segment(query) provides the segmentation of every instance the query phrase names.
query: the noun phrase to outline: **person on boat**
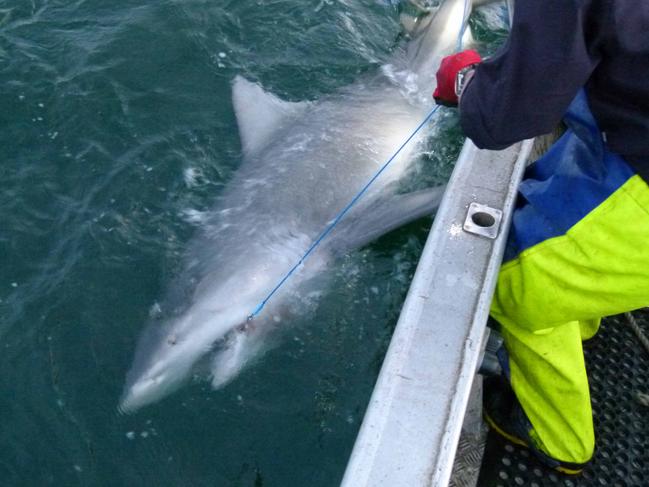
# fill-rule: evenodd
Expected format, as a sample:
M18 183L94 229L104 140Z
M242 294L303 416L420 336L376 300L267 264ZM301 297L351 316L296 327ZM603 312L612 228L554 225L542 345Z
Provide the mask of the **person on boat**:
M500 356L506 378L488 379L485 384L485 417L493 430L530 449L548 466L564 473L578 474L592 457L595 444L592 413L581 341L595 335L601 317L649 306L649 81L649 1L625 0L517 0L509 40L497 54L483 62L475 51L465 51L444 59L437 74L438 84L434 97L441 104L458 105L463 132L480 148L500 150L516 142L551 132L563 121L566 131L543 157L528 168L521 185L508 245L491 308L492 317L500 324L505 346Z

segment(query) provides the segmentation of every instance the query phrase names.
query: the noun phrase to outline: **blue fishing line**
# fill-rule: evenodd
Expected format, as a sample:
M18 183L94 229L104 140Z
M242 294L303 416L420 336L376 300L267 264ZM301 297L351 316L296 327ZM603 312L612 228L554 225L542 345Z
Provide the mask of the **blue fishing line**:
M300 259L281 280L267 296L247 318L250 320L260 313L266 304L271 298L291 276L315 249L335 227L345 215L367 191L377 178L383 173L402 150L431 118L440 107L440 105L436 105L429 113L416 129L390 158L374 175L368 182L356 195L344 209L339 213L331 224L325 229L311 246Z
M299 260L286 274L248 317L249 322L262 311L266 304L283 285L295 272L326 237L337 225L347 213L367 191L374 182L387 168L402 150L412 139L428 122L440 107L442 105L436 105L419 125L399 148L356 195L344 209L338 214L334 220L320 235ZM465 0L462 21L456 47L458 52L462 50L463 38L467 16L468 0Z

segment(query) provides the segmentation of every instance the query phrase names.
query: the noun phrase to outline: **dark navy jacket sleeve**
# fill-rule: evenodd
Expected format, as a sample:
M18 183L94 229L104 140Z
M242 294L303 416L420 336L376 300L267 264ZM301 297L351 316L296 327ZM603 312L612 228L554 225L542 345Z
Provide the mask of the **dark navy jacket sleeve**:
M480 64L466 87L460 101L460 115L462 127L465 133L478 147L496 150L504 148L518 141L550 132L556 127L570 103L589 78L599 62L599 56L594 47L598 44L588 37L592 19L585 18L590 9L584 8L585 1L573 0L517 0L512 28L507 42L496 55Z

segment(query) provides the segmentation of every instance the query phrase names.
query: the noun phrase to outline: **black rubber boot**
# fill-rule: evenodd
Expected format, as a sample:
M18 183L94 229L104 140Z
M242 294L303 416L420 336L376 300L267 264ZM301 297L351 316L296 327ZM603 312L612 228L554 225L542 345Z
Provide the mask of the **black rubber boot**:
M483 409L484 419L492 430L512 443L529 449L542 464L558 472L569 475L579 475L588 463L574 463L562 461L552 458L541 450L541 446L534 441L535 436L533 428L514 393L509 383L503 376L484 378L484 390Z

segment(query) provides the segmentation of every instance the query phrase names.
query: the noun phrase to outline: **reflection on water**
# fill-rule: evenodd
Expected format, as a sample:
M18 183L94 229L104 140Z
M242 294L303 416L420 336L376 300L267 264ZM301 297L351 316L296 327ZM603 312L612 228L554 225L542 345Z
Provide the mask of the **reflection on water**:
M267 352L234 381L215 393L206 382L193 382L170 397L133 415L120 415L116 406L138 337L153 308L182 267L182 259L189 242L241 163L241 148L231 103L231 81L237 73L264 85L282 98L295 101L319 99L385 63L398 33L397 13L391 2L207 1L199 0L147 2L143 0L95 1L16 0L0 5L0 155L0 415L0 474L5 485L248 485L253 486L337 485L343 469L430 222L419 221L335 262L328 281ZM447 177L460 142L453 114L440 119L440 143L428 147L416 166L425 170L409 184L414 187L436 185Z

